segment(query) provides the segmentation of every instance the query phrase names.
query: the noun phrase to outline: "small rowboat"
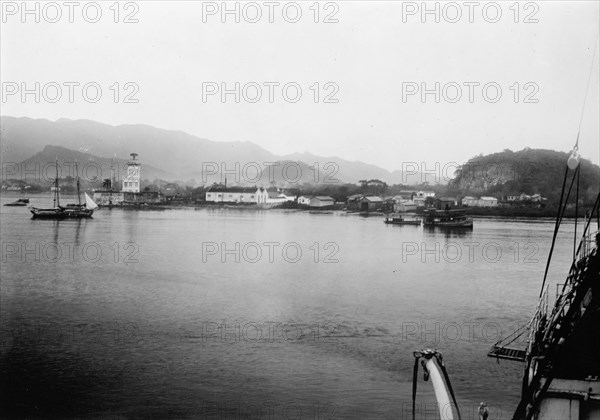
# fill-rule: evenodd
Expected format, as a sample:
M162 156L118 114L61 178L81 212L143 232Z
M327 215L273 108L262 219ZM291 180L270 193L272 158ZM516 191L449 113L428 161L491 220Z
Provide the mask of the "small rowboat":
M20 198L22 199L18 199L18 200L11 203L4 204L4 206L25 206L29 203L29 199L27 198Z

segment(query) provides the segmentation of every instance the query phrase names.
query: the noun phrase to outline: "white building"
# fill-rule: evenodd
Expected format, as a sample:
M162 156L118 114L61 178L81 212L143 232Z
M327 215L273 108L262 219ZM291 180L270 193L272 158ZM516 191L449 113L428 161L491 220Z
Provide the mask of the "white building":
M394 207L394 211L399 212L411 212L416 211L417 207L417 205L412 201L408 200L404 200L404 201L395 204Z
M131 153L132 160L127 163L127 171L125 176L122 182L122 192L126 192L139 193L141 186L141 165L135 159L138 155L135 153Z
M498 199L494 197L481 197L478 201L478 207L497 207L498 205Z
M416 206L419 207L424 207L425 205L425 198L423 197L414 197L413 201Z
M461 202L463 206L476 207L498 207L498 199L494 197L483 197L477 198L469 196L463 198Z
M416 196L420 198L435 197L435 192L431 191L418 191L416 194Z
M272 189L252 187L217 187L211 187L206 193L205 201L220 203L242 203L265 204L277 204L295 200L296 196L289 196L282 192Z
M307 196L302 196L298 197L298 204L303 205L310 205L310 202L311 198Z
M506 197L506 201L512 202L513 201L526 201L537 202L546 201L546 197L545 199L541 194L537 194L529 195L523 193L519 195L510 195Z
M312 197L310 200L310 207L316 207L316 208L332 206L335 204L335 200L331 197L327 196L315 196L317 197Z
M278 204L283 203L289 201L293 201L297 198L294 196L289 196L282 192L274 188L259 188L257 192L257 204Z
M284 200L287 201L291 202L296 201L296 196L289 195L281 191L280 196L286 199Z
M464 206L470 206L472 207L477 206L478 199L474 197L470 196L466 196L461 200L461 204Z
M123 203L124 199L124 192L115 192L108 190L95 190L93 194L93 201L97 204L101 206L114 205L118 205Z
M242 187L216 187L214 188L210 188L206 193L206 201L214 202L233 203L258 203L258 195L259 189L254 187L250 188Z
M541 194L533 194L535 195L531 195L530 200L533 202L540 202L545 200L544 197L541 196Z

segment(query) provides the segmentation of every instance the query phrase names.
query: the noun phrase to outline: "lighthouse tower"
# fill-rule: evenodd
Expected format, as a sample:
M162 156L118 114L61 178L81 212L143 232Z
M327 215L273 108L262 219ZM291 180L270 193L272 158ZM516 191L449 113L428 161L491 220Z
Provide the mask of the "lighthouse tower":
M126 174L123 180L122 187L122 191L125 192L140 193L141 170L140 172L141 167L140 163L136 161L137 153L131 153L130 155L132 159L127 162L127 169Z

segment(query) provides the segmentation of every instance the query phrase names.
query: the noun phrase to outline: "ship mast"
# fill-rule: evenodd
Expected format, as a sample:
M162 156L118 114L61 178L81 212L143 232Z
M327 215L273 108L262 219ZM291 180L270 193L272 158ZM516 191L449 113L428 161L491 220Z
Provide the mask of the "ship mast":
M55 165L56 170L55 183L55 188L53 201L54 205L54 207L60 207L59 196L59 185L58 166L58 162L56 158Z
M76 160L75 164L76 174L77 195L78 201L78 206L81 207L80 190L80 181L78 173L78 163Z

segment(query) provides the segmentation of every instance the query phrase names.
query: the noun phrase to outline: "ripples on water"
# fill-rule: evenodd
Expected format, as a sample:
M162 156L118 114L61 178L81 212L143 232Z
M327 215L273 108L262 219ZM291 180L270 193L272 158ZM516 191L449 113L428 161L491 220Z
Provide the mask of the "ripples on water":
M535 307L553 228L552 222L510 221L479 219L472 232L448 234L412 226L385 226L381 218L279 211L199 210L134 211L99 210L93 220L51 222L31 220L26 209L3 207L1 222L3 259L1 269L1 408L3 417L117 418L410 418L413 351L432 346L442 352L465 418L475 418L478 402L487 401L494 418L510 418L520 395L521 365L487 358L486 351L498 339L529 319ZM573 239L565 232L559 238L550 284L561 282L568 267ZM434 418L432 390L420 377L418 402L430 412L419 418ZM219 256L223 244L232 251L239 242L239 262L234 261L236 252ZM280 252L287 243L287 257ZM275 250L270 262L269 245Z

